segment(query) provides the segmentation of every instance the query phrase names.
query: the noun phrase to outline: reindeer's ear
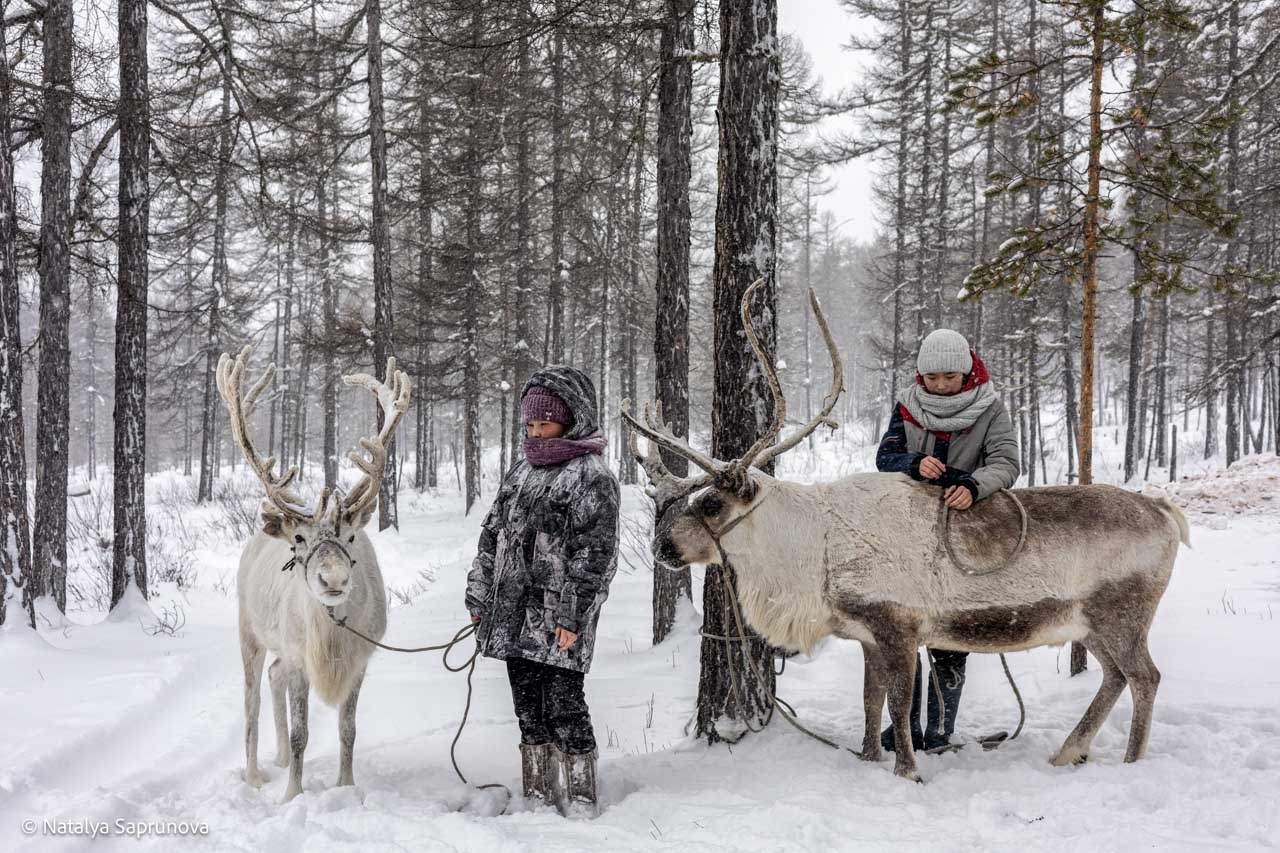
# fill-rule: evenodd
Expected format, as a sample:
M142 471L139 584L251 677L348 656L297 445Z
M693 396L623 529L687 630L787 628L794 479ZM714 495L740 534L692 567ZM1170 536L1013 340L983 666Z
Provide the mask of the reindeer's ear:
M263 522L263 532L269 536L291 542L294 526L293 522L268 502L264 502L261 509L261 515Z

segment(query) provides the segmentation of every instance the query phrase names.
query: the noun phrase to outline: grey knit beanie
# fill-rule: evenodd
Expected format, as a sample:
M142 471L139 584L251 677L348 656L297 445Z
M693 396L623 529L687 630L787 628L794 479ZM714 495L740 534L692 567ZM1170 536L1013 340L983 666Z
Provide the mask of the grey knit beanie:
M937 329L929 334L921 344L917 360L917 370L922 375L932 373L954 373L969 374L973 367L973 360L968 342L960 333L949 329Z

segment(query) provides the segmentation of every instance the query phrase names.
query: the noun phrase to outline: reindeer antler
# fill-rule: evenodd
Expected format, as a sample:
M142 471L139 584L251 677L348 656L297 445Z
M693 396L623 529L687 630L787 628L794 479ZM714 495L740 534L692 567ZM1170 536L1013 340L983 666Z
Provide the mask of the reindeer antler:
M216 372L217 387L227 409L233 436L248 464L262 482L267 492L267 501L284 515L302 524L314 519L314 514L289 487L298 472L297 466L292 466L280 477L273 476L272 471L276 460L273 456L263 460L258 454L248 433L248 419L258 398L274 379L275 365L270 363L246 395L243 391L243 383L252 347L246 344L234 361L225 353L221 354Z
M825 342L832 362L832 382L829 390L825 396L822 409L805 426L785 440L764 450L754 463L759 467L763 467L780 455L795 446L810 434L820 425L826 425L835 430L840 425L829 416L844 389L842 360L814 290L811 287L808 291L809 300ZM780 391L774 398L781 399ZM776 386L776 375L772 384Z
M386 463L389 445L397 425L408 408L411 395L411 383L406 373L396 368L396 358L390 357L387 362L384 382L364 373L343 376L343 384L362 387L373 393L383 414L383 426L373 438L360 438L359 444L369 455L368 459L355 449L347 454L353 463L362 470L363 476L343 500L342 508L344 513L355 516L367 511L376 503Z
M740 459L727 462L718 460L694 450L685 440L674 435L670 426L663 423L660 406L654 418L647 404L644 411L645 423L641 424L630 412L630 400L624 400L621 413L633 430L631 441L632 453L650 477L653 497L662 505L663 501L680 497L714 481L723 486L741 489L750 486L746 473L751 464L762 467L796 445L820 425L839 426L829 416L843 390L843 368L837 347L814 291L810 287L808 295L833 364L832 384L820 412L798 431L779 444L771 446L785 423L786 403L773 362L761 344L750 317L750 299L766 283L762 277L753 283L742 296L740 311L744 332L761 367L774 400L774 411L771 425ZM705 472L705 476L681 478L671 474L662 464L658 454L647 456L639 452L635 432L644 435L649 441L691 461Z
M772 443L785 423L786 411L786 401L780 385L772 358L764 350L755 331L750 314L750 300L754 293L766 283L762 277L755 280L744 293L740 305L740 311L742 326L754 353L763 371L774 402L772 423L767 431L758 437L755 443L742 455L737 464L743 471L750 466L763 449Z
M645 405L644 413L645 425L638 422L631 413L631 401L627 398L622 402L621 415L632 427L630 446L633 456L643 467L650 480L650 495L657 503L660 509L665 507L669 502L685 496L710 483L724 465L693 449L686 441L675 436L669 424L663 423L661 404L656 405L656 416L651 410L649 404ZM706 474L689 477L680 477L673 474L664 465L658 452L647 454L640 453L637 438L638 434L646 436L652 447L663 447L697 465Z

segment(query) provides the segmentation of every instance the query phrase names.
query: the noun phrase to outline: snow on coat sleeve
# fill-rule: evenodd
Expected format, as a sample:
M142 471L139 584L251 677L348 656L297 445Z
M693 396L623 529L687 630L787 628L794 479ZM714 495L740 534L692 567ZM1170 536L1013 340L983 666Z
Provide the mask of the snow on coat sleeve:
M881 472L898 472L909 473L912 469L913 462L917 454L908 450L906 430L900 407L895 403L889 425L880 443L876 458L877 470Z
M1009 414L1002 401L998 397L993 404L998 410L991 422L983 442L984 464L972 472L971 476L978 486L978 499L986 498L1002 488L1012 488L1020 473L1018 442Z
M557 626L578 634L591 615L591 611L607 588L616 569L620 488L618 482L606 468L600 466L590 469L593 473L582 484L570 507L569 528L565 542L566 580L556 617Z

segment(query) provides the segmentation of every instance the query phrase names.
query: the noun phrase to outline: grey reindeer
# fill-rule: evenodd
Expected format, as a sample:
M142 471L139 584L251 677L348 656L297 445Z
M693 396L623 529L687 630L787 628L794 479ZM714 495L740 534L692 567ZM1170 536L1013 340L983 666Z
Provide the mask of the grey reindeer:
M364 529L375 509L391 436L409 404L411 391L408 377L388 359L385 384L366 374L343 376L344 383L372 391L383 413L383 425L376 435L359 441L368 458L354 450L349 455L362 472L361 480L344 496L323 491L315 508L305 506L289 486L298 473L295 465L278 478L273 473L275 458L261 459L248 433L248 423L255 403L274 377L272 364L246 393L244 379L251 348L246 346L235 360L223 353L217 368L217 387L226 407L235 441L267 492L262 507L263 526L243 549L237 578L240 644L245 677L245 780L257 788L265 782L257 763L258 721L262 672L267 651L276 656L269 669L277 744L276 765L291 769L284 799L285 803L301 793L303 761L308 739L308 702L311 687L325 703L340 706L339 729L341 749L337 786L354 785L352 766L357 701L373 646L337 625L338 619L377 641L386 630L386 594L375 551Z
M973 652L1009 652L1080 640L1104 670L1102 684L1082 718L1051 761L1058 766L1084 761L1094 737L1126 685L1134 698L1126 761L1137 761L1145 751L1160 674L1148 651L1148 633L1181 543L1190 544L1186 519L1173 503L1105 485L1038 487L998 494L963 512L946 513L937 488L896 473L859 473L828 483L805 485L778 480L758 470L826 423L843 388L843 370L838 352L814 293L809 296L833 364L833 380L820 412L796 432L774 445L785 419L785 401L775 372L752 330L747 303L757 284L744 295L741 321L774 396L774 418L770 429L739 459L725 462L693 449L646 406L642 424L623 403L623 414L633 428L631 450L648 474L661 519L653 543L654 557L672 568L729 561L736 573L739 600L746 620L776 647L807 650L829 634L858 641L864 650L864 734L861 758L880 760L879 725L887 695L895 736L895 774L920 782L908 724L918 646ZM673 477L652 449L655 444L689 460L700 472L690 477ZM1021 525L1020 503L1029 519L1022 548L1011 545ZM641 454L635 434L647 437L651 452ZM993 571L962 571L959 567L1000 567Z

